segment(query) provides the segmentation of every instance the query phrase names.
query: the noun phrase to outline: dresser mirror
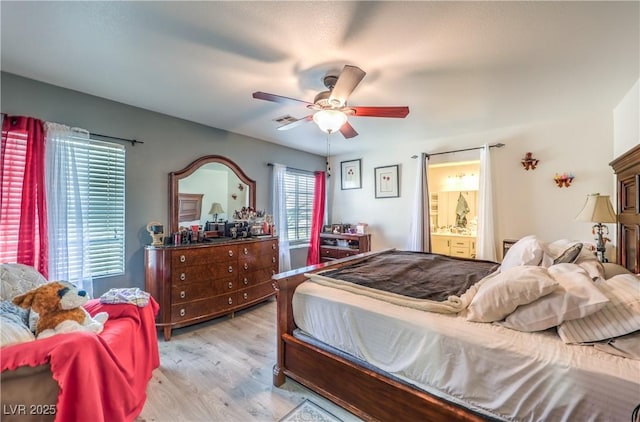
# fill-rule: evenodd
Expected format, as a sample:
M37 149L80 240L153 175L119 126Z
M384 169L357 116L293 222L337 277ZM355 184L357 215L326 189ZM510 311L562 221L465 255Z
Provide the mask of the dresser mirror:
M199 158L180 171L170 172L170 227L172 232L176 232L179 227L189 227L196 225L204 227L207 222L219 221L228 219L232 219L234 211L247 207L255 208L256 182L248 177L237 164L225 157L214 155Z

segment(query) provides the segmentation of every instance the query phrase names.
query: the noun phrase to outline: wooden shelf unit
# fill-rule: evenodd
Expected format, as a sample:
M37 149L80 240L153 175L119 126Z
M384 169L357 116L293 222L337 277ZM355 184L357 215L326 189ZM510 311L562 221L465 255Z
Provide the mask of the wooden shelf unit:
M320 233L320 258L321 262L327 262L361 253L370 251L371 243L371 234L354 234L344 233L340 234L326 233Z

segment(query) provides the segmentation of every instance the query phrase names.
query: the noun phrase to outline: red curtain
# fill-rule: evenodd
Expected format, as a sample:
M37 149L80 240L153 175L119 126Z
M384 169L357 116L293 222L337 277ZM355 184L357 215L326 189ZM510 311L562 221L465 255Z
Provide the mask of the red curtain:
M311 243L307 258L307 265L312 265L320 263L320 233L323 227L325 204L325 183L326 179L324 171L315 172L314 200L311 233Z
M0 262L15 262L35 267L46 279L48 272L47 217L45 195L45 133L43 120L22 116L3 116L2 129L2 146L0 152Z

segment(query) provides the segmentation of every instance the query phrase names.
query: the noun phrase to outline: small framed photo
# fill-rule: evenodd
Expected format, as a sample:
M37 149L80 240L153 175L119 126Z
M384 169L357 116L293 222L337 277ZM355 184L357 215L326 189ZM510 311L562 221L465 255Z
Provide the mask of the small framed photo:
M341 162L341 190L354 189L362 189L361 166L361 159L355 159L357 160L345 161Z
M323 233L332 233L333 230L332 225L324 225L323 228Z
M388 198L399 197L399 165L390 165L392 166L378 167L374 168L375 184L375 198Z

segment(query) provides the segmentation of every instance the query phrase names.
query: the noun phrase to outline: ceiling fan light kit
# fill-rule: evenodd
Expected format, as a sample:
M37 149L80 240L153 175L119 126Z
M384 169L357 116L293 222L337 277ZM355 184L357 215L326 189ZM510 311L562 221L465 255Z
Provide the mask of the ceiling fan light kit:
M322 131L330 134L339 130L345 138L352 138L359 134L348 122L348 116L363 117L405 118L409 112L409 108L405 106L384 107L356 106L347 106L347 99L367 73L355 66L345 65L339 76L327 75L323 78L323 82L328 91L323 91L316 95L313 103L288 97L258 91L253 93L253 98L279 103L303 105L310 110L316 110L313 114L278 127L277 130L287 130L309 121L314 121Z
M334 109L326 109L316 112L313 116L313 120L318 126L321 130L325 132L330 134L339 130L347 121L347 117L342 111Z

